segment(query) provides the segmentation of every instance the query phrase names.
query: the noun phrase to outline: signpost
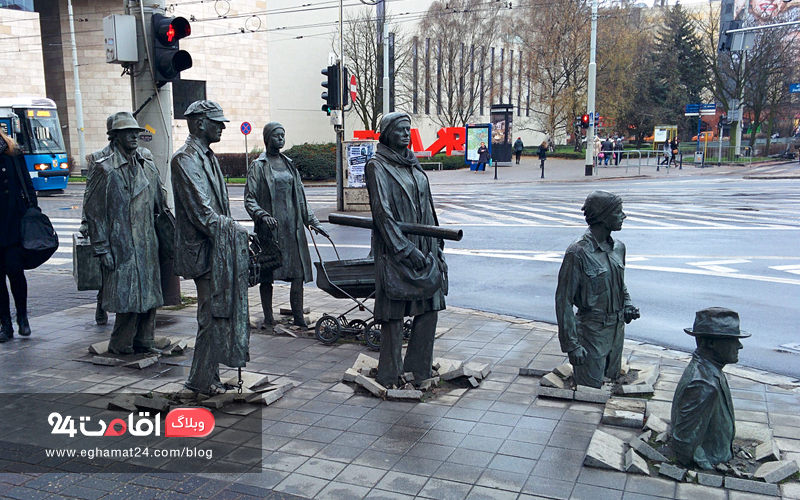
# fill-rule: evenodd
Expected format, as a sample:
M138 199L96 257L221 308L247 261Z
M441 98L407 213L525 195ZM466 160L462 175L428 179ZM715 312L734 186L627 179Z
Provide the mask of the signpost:
M789 84L789 92L792 93L800 93L800 83Z
M245 168L249 167L249 152L247 144L247 136L251 133L252 129L251 124L245 121L240 125L240 130L244 136L245 140L245 152L246 164Z
M695 163L699 158L702 168L704 165L704 155L700 149L700 140L702 120L701 116L716 115L716 103L705 104L703 103L686 104L685 107L685 116L698 116L697 145L696 144ZM721 137L719 139L721 142Z

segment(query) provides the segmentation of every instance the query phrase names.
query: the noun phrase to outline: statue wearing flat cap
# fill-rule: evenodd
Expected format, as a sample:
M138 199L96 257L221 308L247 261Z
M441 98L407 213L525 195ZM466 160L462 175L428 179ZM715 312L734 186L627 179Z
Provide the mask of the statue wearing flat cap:
M108 123L109 146L91 156L93 165L87 185L84 209L93 251L100 259L103 277L97 310L115 312L116 317L108 348L114 355L148 351L153 346L156 315L157 308L163 305L158 244L155 221L157 216L166 209L165 198L160 177L149 150L138 147L138 136L143 130L130 112L119 112L110 117Z
M243 367L249 358L248 300L248 231L231 217L227 187L217 159L209 144L219 142L227 120L217 102L206 100L192 102L185 112L190 134L185 143L173 156L171 162L173 187L175 202L175 242L174 273L195 280L198 298L198 330L191 370L185 387L197 393L210 394L225 392L219 377L219 362L231 367Z
M683 330L696 338L697 348L692 355L692 359L684 371L675 391L671 409L672 445L679 462L688 467L693 463L704 469L711 469L717 464L729 461L733 457L732 446L735 435L735 419L730 390L726 377L722 370L725 365L738 362L738 351L743 347L739 339L750 337L748 333L740 330L738 313L729 309L718 307L710 307L696 312L693 328Z
M408 114L395 112L384 116L380 124L380 143L377 147L375 156L367 162L365 170L373 223L372 250L376 266L376 292L374 313L377 321L381 323L381 341L377 381L387 387L398 383L400 375L405 372L412 372L417 383L430 378L438 311L445 309L446 281L442 277L447 270L442 251L443 241L435 237L406 234L400 229L399 222L438 226L428 178L409 148L411 120ZM402 358L403 320L404 316L414 316L406 356Z
M295 325L306 327L303 309L303 283L312 281L313 274L305 227L327 236L307 201L300 175L292 160L279 151L285 144L285 128L278 122L269 122L263 128L263 137L266 149L248 168L244 199L246 210L254 221L257 235L262 240L274 239L281 252L280 266L274 269L262 268L260 279L260 293L264 317L264 328L275 323L272 309L273 279L291 282L290 303Z
M626 216L622 210L622 200L619 196L603 191L595 191L588 196L582 208L589 228L582 237L571 244L566 251L559 273L555 299L559 339L562 352L568 353L576 384L598 388L602 386L605 378L616 380L620 374L625 324L640 316L638 309L633 306L624 281L626 250L622 241L611 238L611 232L620 230Z

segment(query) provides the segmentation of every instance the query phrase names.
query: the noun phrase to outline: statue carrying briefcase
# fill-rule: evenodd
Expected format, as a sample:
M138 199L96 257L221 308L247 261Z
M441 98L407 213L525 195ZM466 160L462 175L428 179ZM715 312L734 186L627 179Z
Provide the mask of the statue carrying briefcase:
M102 286L102 275L100 263L100 259L95 256L88 236L83 236L79 231L73 234L73 276L76 282L78 291L93 290L100 290Z

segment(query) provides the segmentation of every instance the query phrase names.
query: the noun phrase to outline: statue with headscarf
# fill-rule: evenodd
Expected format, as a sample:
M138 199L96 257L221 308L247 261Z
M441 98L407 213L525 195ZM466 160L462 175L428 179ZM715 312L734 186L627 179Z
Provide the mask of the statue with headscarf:
M555 299L559 339L562 352L568 353L576 384L598 388L602 386L605 378L613 381L620 376L625 324L640 317L639 310L633 306L624 281L626 250L622 241L611 238L611 232L621 230L623 221L626 217L622 209L622 200L619 196L603 191L594 191L587 197L582 209L589 227L582 237L572 243L566 251L559 273Z
M268 122L263 129L263 137L266 149L249 167L246 180L244 200L245 208L255 223L255 229L259 239L263 241L273 239L280 250L280 266L274 269L262 268L259 287L264 317L262 327L268 328L275 323L272 307L273 281L277 279L291 283L290 302L294 324L303 327L307 326L303 311L303 283L312 281L312 266L305 231L306 227L328 237L307 201L300 175L292 160L279 151L285 144L285 129L279 122Z
M381 346L376 380L385 387L396 385L402 373L411 372L418 383L431 377L434 340L439 311L445 309L445 296L447 292L447 281L442 279L447 270L443 255L443 240L433 237L404 234L398 223L413 223L438 226L428 179L409 146L411 122L410 116L404 113L394 112L384 116L380 124L380 137L375 156L366 163L365 173L373 221L372 251L376 265L376 279L375 318L381 325ZM402 358L403 318L412 315L413 320L406 356Z

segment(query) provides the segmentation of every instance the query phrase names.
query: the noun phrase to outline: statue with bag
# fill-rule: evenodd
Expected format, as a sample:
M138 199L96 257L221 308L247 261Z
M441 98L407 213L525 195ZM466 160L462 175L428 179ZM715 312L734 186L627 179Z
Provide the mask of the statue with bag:
M404 233L400 226L404 223L438 226L428 178L409 148L411 121L410 116L404 113L394 112L384 116L380 124L380 141L375 156L366 163L366 178L372 216L372 251L376 265L375 319L381 324L381 345L376 381L387 388L399 383L400 374L411 371L417 384L431 376L434 342L439 310L445 310L445 297L448 291L447 268L443 254L443 240L435 237ZM406 356L402 358L403 318L412 315L413 320Z

